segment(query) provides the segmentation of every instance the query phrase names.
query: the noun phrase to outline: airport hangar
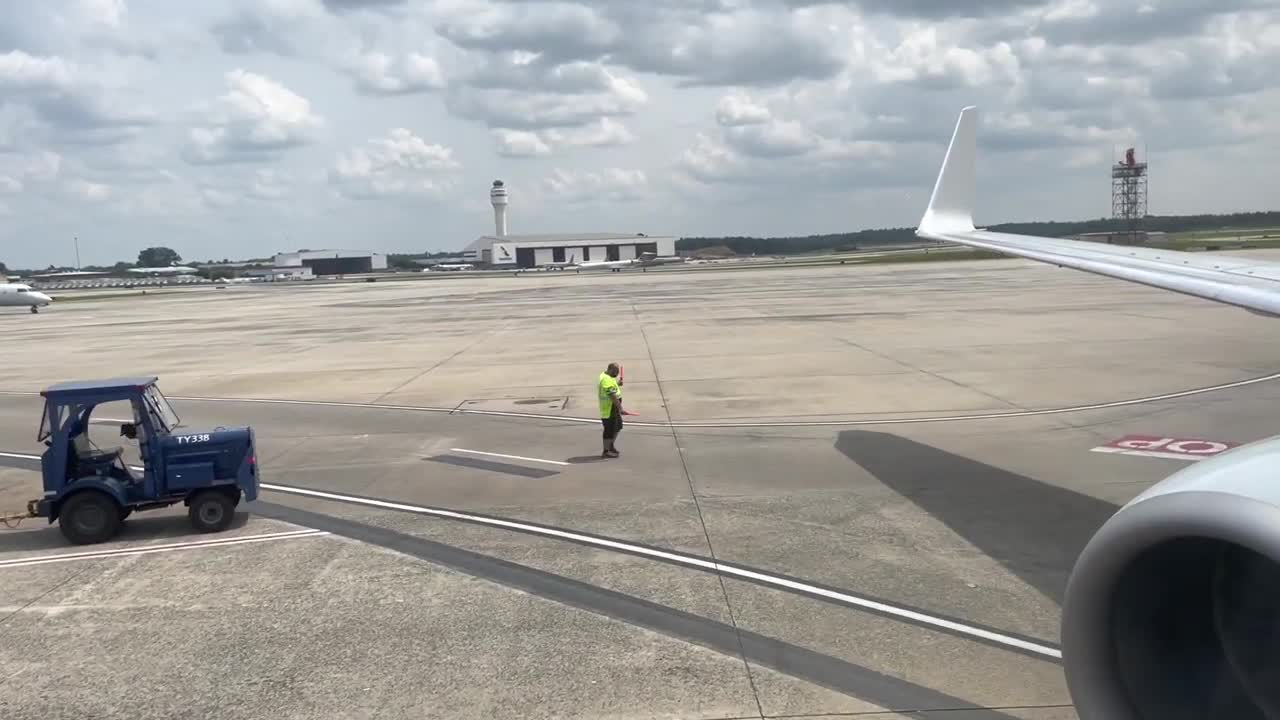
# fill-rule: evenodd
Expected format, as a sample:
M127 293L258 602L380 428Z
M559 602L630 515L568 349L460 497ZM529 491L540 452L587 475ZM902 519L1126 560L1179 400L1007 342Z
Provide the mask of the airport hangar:
M468 261L486 265L531 268L549 265L553 263L611 261L634 259L647 252L659 256L674 256L676 238L672 236L656 236L641 234L602 233L570 234L486 235L476 239L462 252Z
M281 253L275 254L273 264L275 270L310 268L311 273L316 276L327 275L340 275L364 273L388 269L386 254L354 250L316 250Z

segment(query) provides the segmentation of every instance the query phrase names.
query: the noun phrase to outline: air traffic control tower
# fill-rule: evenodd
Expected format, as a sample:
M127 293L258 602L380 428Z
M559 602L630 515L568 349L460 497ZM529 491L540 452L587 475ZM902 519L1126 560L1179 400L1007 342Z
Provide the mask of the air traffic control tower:
M494 211L495 231L495 237L505 237L507 233L506 211L508 203L508 193L502 180L494 180L490 192L490 199Z

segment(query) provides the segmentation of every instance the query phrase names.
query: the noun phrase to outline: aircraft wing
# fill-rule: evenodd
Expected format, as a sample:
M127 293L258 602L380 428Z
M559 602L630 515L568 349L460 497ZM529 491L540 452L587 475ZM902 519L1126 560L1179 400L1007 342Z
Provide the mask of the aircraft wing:
M977 107L969 106L961 112L929 204L916 232L918 237L964 245L1121 279L1245 308L1261 314L1280 316L1280 264L1229 256L1107 244L986 231L974 227L972 217L976 183L975 179Z

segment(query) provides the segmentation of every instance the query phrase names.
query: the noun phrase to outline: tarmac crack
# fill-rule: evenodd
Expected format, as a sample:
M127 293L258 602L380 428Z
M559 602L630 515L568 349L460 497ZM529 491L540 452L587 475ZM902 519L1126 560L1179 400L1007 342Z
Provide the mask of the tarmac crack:
M508 327L510 323L504 323L499 327L483 335L452 354L418 373L374 399L371 404L376 404L433 371L480 344L504 332Z
M1029 408L972 385L966 384L939 373L928 370L862 345L846 338L831 335L836 340L895 363L910 369L1002 403L1022 412L1030 412ZM1071 422L1067 418L1057 416L1051 417L1051 421L1066 429L1084 429ZM1098 432L1085 430L1096 436L1101 437Z
M966 720L1015 720L1014 716L948 694L780 640L643 599L537 569L405 533L351 520L260 500L255 502L256 514L374 545L559 603L634 625L726 655L752 661L781 673L867 702L894 712L927 718L931 712L967 710Z
M846 338L833 335L829 337L880 358L897 364L912 371L927 375L960 388L974 392L1020 411L1028 411L1029 409L1025 407L1007 399L932 371L920 367L900 359L886 354Z
M649 358L662 405L673 440L707 546L709 555L713 562L718 562L694 484L677 429L672 423L668 401L664 391L656 360L644 329L643 322L633 301L631 307ZM760 717L764 718L764 710L742 640L738 623L732 605L723 574L717 570L715 574L723 596L727 613L734 631L739 634L739 647L747 677Z
M84 567L69 574L64 578L52 586L29 601L0 619L0 625L4 624L8 621L36 603L83 574L93 565L89 563Z

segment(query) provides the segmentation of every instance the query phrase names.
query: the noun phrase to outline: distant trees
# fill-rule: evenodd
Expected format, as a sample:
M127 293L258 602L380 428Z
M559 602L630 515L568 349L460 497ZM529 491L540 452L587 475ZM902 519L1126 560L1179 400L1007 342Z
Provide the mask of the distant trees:
M161 246L149 247L139 252L138 259L138 266L145 267L162 267L177 264L183 261L180 256L176 251L169 248Z
M235 273L231 269L223 267L212 267L214 268L205 267L198 270L197 274L200 276L210 280L222 280L235 277Z
M686 251L725 247L740 255L779 255L850 249L858 247L911 242L917 240L913 227L862 230L856 232L796 237L685 237L677 240L677 250ZM1267 228L1280 227L1280 210L1216 215L1148 216L1144 223L1145 230L1175 233L1201 230ZM1107 218L1083 221L1007 223L989 226L992 231L1058 237L1094 232L1119 231L1127 229L1125 221Z

